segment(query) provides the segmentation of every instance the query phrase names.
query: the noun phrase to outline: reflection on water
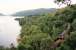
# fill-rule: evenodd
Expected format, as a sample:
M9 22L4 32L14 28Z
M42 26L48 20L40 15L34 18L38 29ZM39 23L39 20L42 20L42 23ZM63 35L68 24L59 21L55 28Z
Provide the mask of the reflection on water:
M20 29L19 22L14 20L15 18L16 17L8 16L0 16L0 45L7 46L11 45L10 44L10 43L14 43L16 46L17 42L16 40L18 35L19 35L20 31Z

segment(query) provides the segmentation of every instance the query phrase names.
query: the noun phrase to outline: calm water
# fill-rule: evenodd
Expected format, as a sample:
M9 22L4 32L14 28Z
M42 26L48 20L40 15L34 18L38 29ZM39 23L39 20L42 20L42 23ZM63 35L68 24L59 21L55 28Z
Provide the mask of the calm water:
M21 27L19 26L19 22L15 20L14 21L15 17L9 16L0 16L0 45L7 46L8 46L12 43L15 43L13 44L17 45L17 41L16 41L18 36L20 32Z

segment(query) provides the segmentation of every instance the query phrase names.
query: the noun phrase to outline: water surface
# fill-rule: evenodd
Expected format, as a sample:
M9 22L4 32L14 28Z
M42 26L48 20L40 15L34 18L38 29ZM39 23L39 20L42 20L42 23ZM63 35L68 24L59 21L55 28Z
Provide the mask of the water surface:
M7 46L8 46L12 43L16 45L17 45L17 41L16 41L18 36L20 32L20 28L21 29L19 25L19 22L15 20L14 21L15 17L9 16L0 16L0 45Z

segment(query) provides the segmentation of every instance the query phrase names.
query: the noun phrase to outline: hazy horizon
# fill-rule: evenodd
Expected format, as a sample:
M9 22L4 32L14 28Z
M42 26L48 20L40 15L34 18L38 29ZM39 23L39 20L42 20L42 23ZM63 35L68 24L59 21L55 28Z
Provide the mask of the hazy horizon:
M18 11L25 10L35 9L42 8L58 8L59 6L54 3L54 0L43 0L45 1L41 0L0 0L0 13L7 14L11 14ZM75 0L71 0L74 1L71 3L75 4L76 2Z

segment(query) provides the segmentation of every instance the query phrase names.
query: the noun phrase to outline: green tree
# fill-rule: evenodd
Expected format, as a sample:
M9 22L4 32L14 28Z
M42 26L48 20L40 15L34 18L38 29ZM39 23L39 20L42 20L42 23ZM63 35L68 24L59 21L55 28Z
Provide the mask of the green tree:
M55 0L55 4L56 2L59 6L59 4L62 5L60 4L65 4L69 6L70 4L71 6L71 0Z
M56 11L56 13L51 14L47 14L43 16L44 15L37 16L25 17L19 20L21 21L19 22L22 28L21 31L20 37L20 41L18 43L20 44L18 46L19 50L26 50L24 49L29 50L50 50L50 46L53 42L55 38L56 39L57 38L59 34L63 32L65 28L65 24L68 23L70 23L72 27L71 32L69 33L71 33L68 39L66 38L65 37L65 42L54 50L75 50L76 48L76 43L75 45L76 39L76 33L75 35L76 29L76 14L75 16L76 12L76 5L72 5L72 7L68 6L62 9Z

